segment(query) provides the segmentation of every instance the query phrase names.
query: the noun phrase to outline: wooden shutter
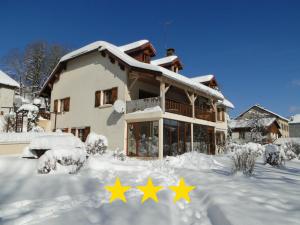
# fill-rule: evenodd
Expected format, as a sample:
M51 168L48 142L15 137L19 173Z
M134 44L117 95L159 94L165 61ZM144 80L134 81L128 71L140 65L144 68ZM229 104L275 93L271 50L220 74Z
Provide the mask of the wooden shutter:
M71 128L71 132L75 137L76 135L76 128Z
M95 94L95 107L99 107L100 106L101 92L102 91L96 91Z
M64 106L62 107L64 107L64 111L67 112L69 112L70 104L70 96L69 98L65 98L63 101Z
M112 88L112 104L117 100L118 96L118 88L116 87L114 88Z
M57 113L58 111L58 100L54 100L54 112Z
M90 132L90 127L85 127L82 140L84 143L86 140L86 139Z

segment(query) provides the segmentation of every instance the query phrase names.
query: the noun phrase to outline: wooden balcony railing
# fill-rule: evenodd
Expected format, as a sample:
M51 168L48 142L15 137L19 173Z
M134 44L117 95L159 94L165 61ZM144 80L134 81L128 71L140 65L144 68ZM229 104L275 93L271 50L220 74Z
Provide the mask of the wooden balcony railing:
M50 112L39 112L39 114L38 112L39 116L43 117L45 119L50 120Z
M214 122L216 122L216 115L214 111L209 111L201 109L197 107L195 107L195 118L209 121Z
M181 103L170 99L166 99L165 101L166 103L165 110L168 112L177 114L185 116L192 117L192 106L188 104Z

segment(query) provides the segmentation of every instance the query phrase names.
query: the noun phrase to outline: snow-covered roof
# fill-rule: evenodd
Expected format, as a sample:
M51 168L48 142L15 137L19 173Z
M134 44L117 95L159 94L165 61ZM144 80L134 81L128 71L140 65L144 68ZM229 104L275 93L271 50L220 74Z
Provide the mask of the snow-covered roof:
M189 78L192 80L196 82L203 83L211 81L214 77L214 75L210 74L209 75L205 75Z
M291 124L300 123L300 114L295 114L297 115L292 116L291 121L289 123Z
M38 107L32 104L23 104L18 110L18 112L22 111L25 110L23 111L37 112L39 111Z
M242 113L238 116L237 117L237 118L241 116L247 112L254 107L257 107L275 116L284 120L288 121L290 120L282 116L267 109L257 104L253 106L252 106L244 112Z
M125 52L139 47L144 45L145 44L149 43L149 41L147 40L140 40L138 41L124 45L118 47L120 50Z
M254 119L244 119L230 120L229 123L229 127L233 129L236 128L249 128L253 126L256 122L261 126L264 127L268 127L276 121L276 118L274 117L264 117L266 118L261 118L258 120L257 121Z
M81 48L71 52L67 54L60 59L59 63L63 62L78 56L95 50L102 51L107 50L115 56L120 59L127 64L132 67L149 70L161 73L164 76L172 80L186 85L210 96L214 97L218 99L224 99L224 96L219 92L215 90L200 83L196 83L189 78L180 74L156 65L145 63L137 60L128 55L122 50L118 47L114 45L104 41L97 41ZM44 84L42 91L46 85L53 75L55 71L59 64L58 64L52 73Z
M4 72L0 70L0 84L2 84L14 87L19 87L19 83L17 82L5 73Z
M233 104L234 103L231 103L228 99L224 98L223 100L218 100L218 104L222 105L229 108L234 109L235 108Z
M170 63L179 58L177 57L179 56L173 55L165 57L159 59L153 60L150 62L151 64L156 65L161 65Z

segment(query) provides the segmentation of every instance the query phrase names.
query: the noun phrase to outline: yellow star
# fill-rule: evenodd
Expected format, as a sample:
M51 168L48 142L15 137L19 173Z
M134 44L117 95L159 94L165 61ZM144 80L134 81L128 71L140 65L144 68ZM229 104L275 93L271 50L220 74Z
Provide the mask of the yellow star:
M124 193L132 187L128 186L122 186L122 185L119 178L117 176L114 186L105 186L105 189L111 193L110 203L117 199L119 199L123 201L123 202L127 202L126 198L124 194Z
M145 200L146 201L149 198L153 199L156 202L158 202L158 197L157 199L156 193L164 187L158 186L154 186L152 182L152 180L153 179L149 178L146 186L137 186L137 190L138 189L144 193L142 200L142 202L143 204Z
M189 192L196 188L195 186L186 186L186 185L183 178L181 178L178 186L170 186L169 189L170 189L177 194L175 195L174 199L174 202L176 202L181 199L181 198L186 200L189 204L190 201Z

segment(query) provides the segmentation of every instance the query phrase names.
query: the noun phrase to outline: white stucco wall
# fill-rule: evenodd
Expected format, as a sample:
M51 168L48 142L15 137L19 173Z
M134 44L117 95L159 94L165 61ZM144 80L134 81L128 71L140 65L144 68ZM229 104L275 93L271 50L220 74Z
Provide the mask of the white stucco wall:
M0 86L0 111L4 111L2 112L7 113L9 112L9 109L7 108L1 108L4 107L13 107L13 106L15 91L13 88L11 88L4 86Z
M124 149L124 135L125 123L123 114L119 114L114 111L112 106L96 108L94 107L95 97L95 91L109 89L113 87L118 87L118 99L125 100L125 95L127 79L126 71L122 71L116 62L112 64L106 55L105 59L99 52L94 52L72 60L68 62L66 71L63 71L59 79L59 81L54 84L51 96L51 111L53 111L54 103L54 99L61 99L66 97L70 97L70 111L60 115L57 115L56 128L76 128L89 126L93 132L104 135L108 138L109 144L109 148L113 149L117 148ZM55 115L51 114L51 125L53 130L55 124Z

